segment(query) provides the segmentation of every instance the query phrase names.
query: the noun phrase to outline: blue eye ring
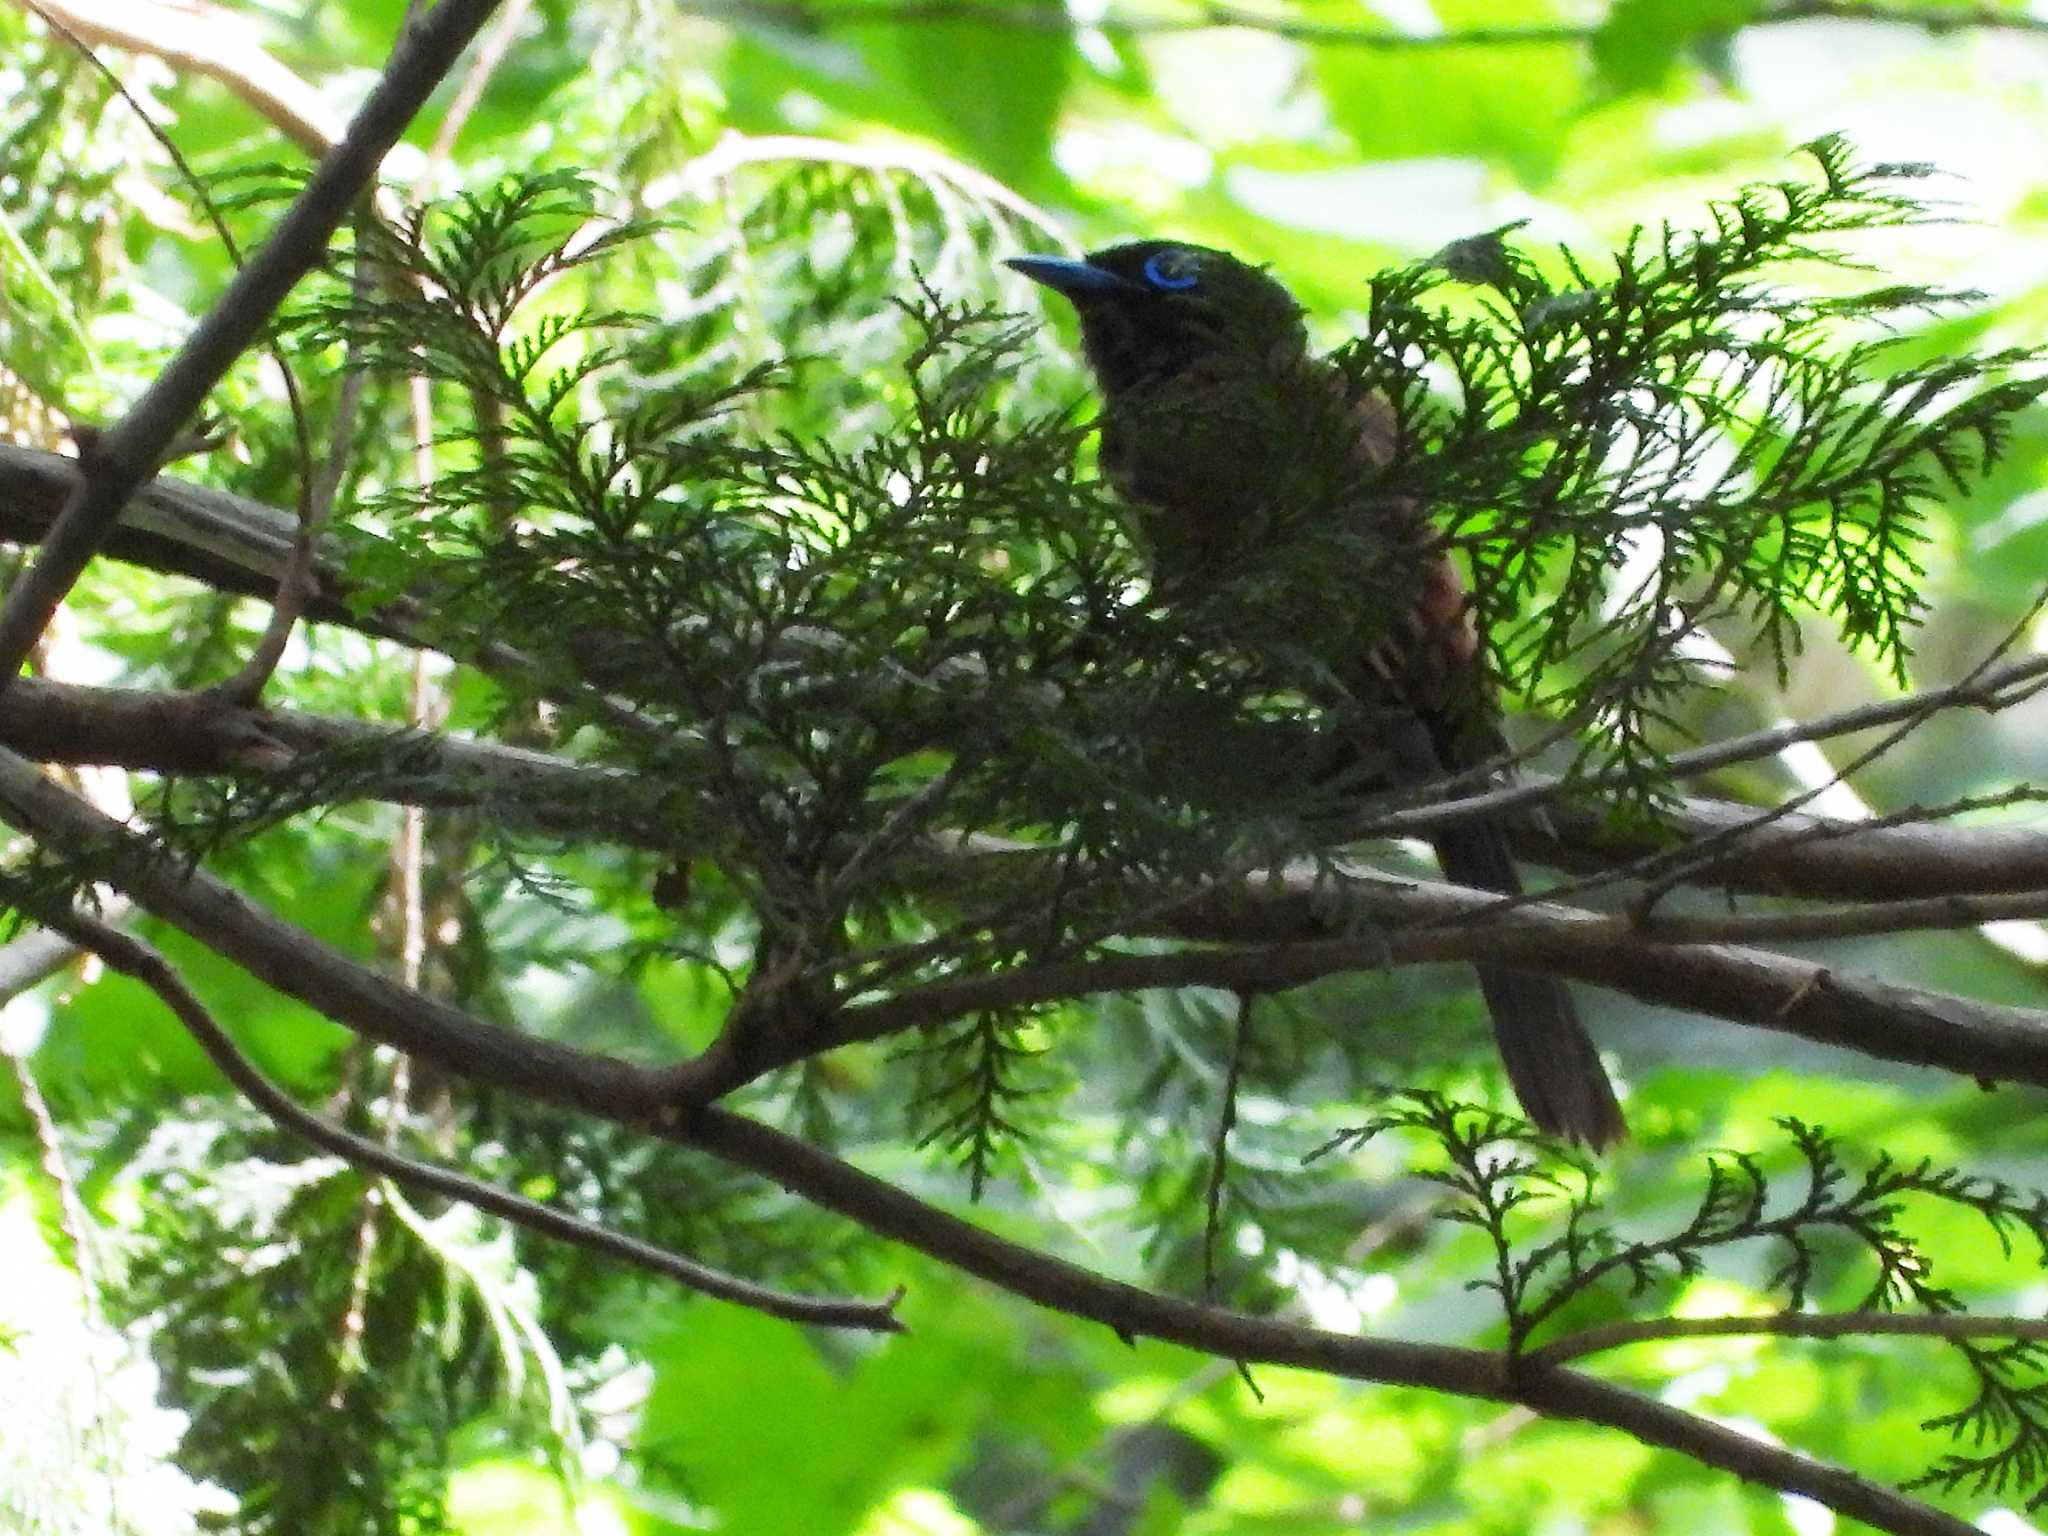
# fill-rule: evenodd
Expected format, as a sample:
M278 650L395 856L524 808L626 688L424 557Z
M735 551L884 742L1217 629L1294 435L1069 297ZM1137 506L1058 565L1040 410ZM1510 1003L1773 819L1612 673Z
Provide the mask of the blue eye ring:
M1164 291L1185 291L1196 286L1199 279L1192 262L1179 251L1158 251L1145 260L1141 270L1144 277L1154 288Z

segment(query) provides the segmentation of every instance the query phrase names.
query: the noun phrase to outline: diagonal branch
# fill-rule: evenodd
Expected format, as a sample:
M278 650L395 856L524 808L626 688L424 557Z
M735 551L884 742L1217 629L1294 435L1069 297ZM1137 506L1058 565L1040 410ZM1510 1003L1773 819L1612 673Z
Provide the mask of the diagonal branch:
M276 59L258 42L246 15L200 0L19 0L28 8L89 43L157 57L175 70L215 79L310 155L324 154L341 133L341 125L315 88Z
M663 1073L623 1060L517 1034L438 1000L415 993L261 908L204 871L184 869L159 847L70 794L13 753L0 751L0 817L94 880L102 881L275 988L380 1043L429 1059L456 1076L491 1082L539 1101L624 1119L653 1109L663 1086Z
M100 957L109 967L146 985L176 1016L226 1078L283 1129L355 1166L383 1175L404 1186L462 1202L524 1228L674 1280L689 1289L796 1323L882 1332L903 1330L893 1311L900 1294L880 1302L854 1298L806 1297L763 1286L463 1173L407 1157L380 1142L336 1126L303 1108L268 1078L243 1054L168 960L152 946L80 911L41 907L33 915L48 928Z
M162 456L226 370L254 342L290 289L320 260L334 231L371 181L383 157L495 7L496 0L444 0L404 32L382 77L341 140L322 162L267 241L232 282L176 355L118 424L109 430L84 462L83 481L0 611L0 690L14 678L63 599L104 542L127 500L153 476Z
M1332 1333L1274 1318L1250 1316L1145 1290L994 1235L788 1135L728 1111L708 1108L682 1113L662 1129L670 1138L761 1174L795 1195L1025 1299L1109 1327L1122 1338L1152 1337L1249 1364L1294 1366L1358 1380L1421 1387L1479 1399L1519 1403L1550 1415L1602 1424L1769 1488L1802 1494L1838 1512L1900 1536L1971 1536L1972 1526L1866 1478L1579 1372L1510 1363L1492 1351Z

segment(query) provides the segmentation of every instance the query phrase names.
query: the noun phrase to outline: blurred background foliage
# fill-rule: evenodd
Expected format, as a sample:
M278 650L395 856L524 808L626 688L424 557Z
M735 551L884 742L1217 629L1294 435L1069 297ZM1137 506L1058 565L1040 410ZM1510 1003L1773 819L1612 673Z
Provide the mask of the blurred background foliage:
M514 1186L750 1274L817 1286L908 1287L909 1337L878 1343L806 1336L449 1211L421 1211L255 1123L139 987L74 969L0 1014L11 1075L0 1091L0 1526L11 1532L673 1532L954 1536L985 1532L1827 1532L1833 1517L1606 1433L1430 1395L1222 1365L1038 1314L693 1159L432 1080L407 1085L403 1134ZM899 409L910 322L886 300L922 278L944 299L1037 307L999 255L1167 233L1272 262L1332 344L1357 329L1367 274L1518 219L1528 239L1597 251L1755 179L1785 176L1793 145L1841 131L1866 159L1933 161L1958 220L1884 236L1864 254L1900 280L1983 290L1979 308L1926 321L1907 353L2035 344L2048 310L2048 14L2017 5L1774 5L1757 0L1264 4L1247 27L1167 4L541 0L508 9L504 52L473 99L447 89L386 167L392 186L440 195L539 167L585 172L667 228L560 291L558 303L651 310L669 323L637 365L713 378L789 358L797 384L762 407L761 428L853 440ZM398 0L128 10L163 48L104 48L126 101L29 10L0 4L0 413L13 440L46 446L129 402L225 281L230 258L135 109L147 110L250 239L277 205L239 196L305 156L229 75L259 47L296 82L306 121L346 116L402 21ZM1427 1219L1439 1197L1389 1144L1301 1166L1377 1082L1420 1080L1475 1098L1500 1086L1447 1065L1483 1028L1463 971L1414 971L1326 985L1271 1009L1239 1104L1235 1299L1328 1324L1453 1341L1498 1340L1482 1238ZM1793 1109L1865 1158L1880 1149L2048 1187L2048 1125L2031 1090L1995 1092L1586 993L1594 1028L1630 1080L1636 1141L1615 1158L1613 1213L1631 1231L1680 1225L1696 1203L1705 1149L1730 1146L1797 1173L1776 1117ZM1200 1286L1200 1192L1232 1019L1223 998L1145 994L1065 1031L1058 1099L1020 1098L984 1191L980 1218L1123 1276ZM574 1044L654 1056L705 1043L722 1013L720 890L696 891L698 954L649 900L647 860L527 847L443 824L430 837L431 987ZM1969 1396L1968 1371L1926 1343L1729 1340L1656 1345L1615 1368L1675 1401L1896 1482L1927 1468L1942 1444L1919 1425ZM1997 474L1931 523L1915 676L1952 678L2027 612L2048 564L2048 412L2033 411ZM220 678L261 628L261 608L103 562L42 659L51 676L155 685ZM230 849L220 871L331 943L390 957L389 810L351 806ZM850 1052L777 1083L777 1114L933 1200L966 1202L957 1149L912 1146L910 1091L886 1054ZM151 930L265 1068L359 1124L389 1117L391 1068L190 943ZM1847 814L1996 792L2048 774L2048 732L2040 708L1939 720L1823 803ZM2037 1001L2048 938L2012 927L1823 947L1831 962L1991 999ZM1896 683L1816 630L1783 688L1764 664L1691 701L1693 729L1713 735L1884 695ZM399 722L416 685L408 655L334 629L294 647L279 695L295 705ZM300 475L276 372L248 358L215 396L239 443L191 473L289 507ZM2038 1313L2048 1287L1963 1220L1928 1217L1942 1282L1987 1309ZM403 391L374 388L360 418L344 514L410 474ZM1071 334L1056 316L1017 412L1082 400ZM1674 1285L1668 1307L1710 1313L1759 1304L1762 1261ZM428 678L455 727L493 726L504 701L459 669ZM1810 759L1747 769L1713 787L1762 799L1826 775ZM1966 1486L1947 1497L1996 1532L2031 1530L2026 1515ZM317 438L338 381L303 379Z

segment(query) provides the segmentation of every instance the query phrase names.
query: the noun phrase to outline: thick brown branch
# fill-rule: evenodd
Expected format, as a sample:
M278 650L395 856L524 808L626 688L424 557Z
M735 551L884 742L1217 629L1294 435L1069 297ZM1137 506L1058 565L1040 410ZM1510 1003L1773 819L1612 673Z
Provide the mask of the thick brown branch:
M454 1075L490 1082L537 1100L623 1119L653 1109L664 1086L662 1073L624 1061L517 1034L396 984L312 936L274 917L204 871L186 871L149 842L50 781L21 757L0 750L0 818L214 950L275 988L379 1042L433 1061Z
M674 1139L757 1171L812 1201L1032 1300L1120 1330L1175 1341L1228 1358L1288 1365L1523 1404L1544 1412L1601 1423L1773 1488L1799 1492L1889 1531L1955 1536L1969 1527L1846 1471L1758 1442L1647 1398L1568 1371L1510 1366L1503 1357L1483 1351L1336 1335L1160 1296L1003 1241L785 1136L715 1108L658 1111L645 1090L660 1074L512 1036L394 986L243 902L204 874L182 874L149 854L136 837L39 776L23 759L0 754L0 815L55 847L94 861L147 906L270 982L370 1036L438 1059L452 1071L628 1123L644 1123L648 1115Z
M1039 1304L1102 1323L1124 1337L1154 1336L1226 1358L1294 1366L1384 1382L1429 1387L1496 1400L1509 1395L1504 1357L1489 1351L1340 1335L1272 1318L1253 1317L1145 1290L996 1236L798 1140L742 1116L712 1107L678 1113L661 1128L673 1139L760 1174L805 1200L848 1217L873 1233L899 1241Z
M24 678L0 696L0 744L39 762L119 766L146 772L192 775L280 771L313 754L342 749L389 753L390 770L377 776L365 765L354 796L431 809L480 808L511 828L600 839L664 853L687 845L684 815L664 813L695 797L691 789L658 783L621 769L570 761L525 748L416 731L343 717L244 707L215 691L155 692L74 685Z
M1844 1470L1757 1441L1630 1392L1566 1370L1511 1370L1503 1357L1485 1351L1336 1335L1147 1292L1004 1241L781 1134L715 1108L658 1113L657 1122L672 1138L763 1174L803 1197L1039 1303L1104 1323L1128 1336L1149 1335L1239 1360L1288 1365L1523 1404L1545 1412L1602 1423L1773 1488L1800 1492L1889 1531L1954 1536L1968 1527ZM455 1072L496 1081L534 1097L636 1124L649 1107L642 1093L614 1091L645 1084L640 1069L515 1038L397 988L252 908L204 875L185 876L139 854L134 838L9 755L0 757L0 815L60 848L96 850L141 901L289 994L301 997L371 1037L433 1056Z
M238 274L177 354L121 421L105 434L85 467L83 482L0 610L0 689L12 679L83 569L104 542L126 501L153 476L162 455L233 361L252 344L288 291L320 260L335 229L361 195L385 154L494 8L496 0L444 0L405 31L381 79L341 140L326 157L264 245Z
M0 743L38 761L121 766L150 772L202 774L285 767L298 755L383 741L403 747L415 768L363 786L363 796L434 808L481 806L513 826L598 837L665 853L678 847L677 819L657 809L688 788L487 741L399 733L374 723L290 711L243 709L212 693L159 694L22 679L0 697ZM1871 825L1795 814L1748 835L1699 878L1715 888L1780 896L1856 900L1880 892L1894 900L2028 893L2048 889L2048 830L1927 824ZM1534 828L1517 829L1518 852L1531 861L1590 873L1672 846L1640 832L1617 832L1593 806L1560 806L1550 813L1555 836ZM1240 920L1210 919L1215 936L1247 939L1326 934L1332 915L1326 899L1316 911L1296 896L1257 880L1244 887ZM1012 885L1013 871L1050 855L1011 844L933 853L934 888L980 880ZM1676 810L1673 834L1695 841L1754 820L1757 808L1711 799L1687 799ZM1930 927L1984 920L1975 910L1961 916L1930 912ZM1889 930L1909 915L1879 908L1872 921ZM1789 915L1774 931L1791 937L1806 919Z
M1340 903L1305 876L1261 881L1160 916L1157 929L1181 935L1268 943L1159 956L1127 956L949 982L849 1010L823 1033L791 1028L764 1050L755 1041L743 1062L717 1054L674 1070L673 1091L695 1098L716 1096L740 1080L823 1049L891 1034L989 1006L1020 1006L1074 996L1153 986L1209 985L1264 991L1300 985L1338 971L1471 958L1505 949L1564 974L1655 1003L1709 1013L1883 1056L1935 1065L1976 1077L2048 1082L2048 1016L1833 972L1812 963L1722 944L1665 943L1628 921L1539 902L1502 923L1466 923L1490 898L1430 882L1364 881L1348 886ZM322 747L376 739L378 728L288 713L238 710L204 696L153 696L25 682L0 701L0 737L62 758L96 742L103 760L131 762L138 749L159 767L258 765ZM496 745L429 740L436 766L392 786L393 795L428 804L487 803L513 820L566 832L610 822L609 833L656 846L677 834L626 775ZM1733 922L1776 937L1961 924L2035 908L2035 896L2022 893L2016 906L1942 898L1811 915L1673 919L1672 938L1715 938ZM1937 832L1924 828L1857 833L1813 848L1840 854L1863 838L1910 861ZM2039 870L2048 840L1948 830ZM1380 930L1365 939L1324 939L1340 912L1344 922L1369 917ZM2002 866L1956 859L1949 872L1993 884ZM979 857L998 881L1006 861L1033 854L999 853L960 858L969 878ZM291 975L293 939L278 937L269 962ZM19 769L45 796L59 793L23 765Z
M141 567L195 579L219 591L267 599L274 595L291 550L295 525L294 516L271 506L168 476L159 476L135 494L109 532L102 552ZM79 461L59 454L0 443L0 540L21 545L40 544L82 485ZM339 599L343 586L331 562L320 569L320 593L307 608L309 617L383 633L360 619Z
M1488 1400L1517 1402L1552 1415L1603 1424L1770 1488L1803 1494L1843 1514L1902 1536L1969 1536L1970 1526L1868 1479L1571 1370L1512 1366L1496 1352L1331 1333L1272 1318L1254 1317L1141 1289L1004 1240L787 1135L726 1111L705 1109L681 1115L666 1130L675 1140L746 1167L809 1201L1009 1292L1061 1312L1101 1323L1125 1338L1154 1337L1239 1362L1293 1366L1366 1381L1412 1385Z
M726 1041L671 1071L671 1096L691 1102L709 1102L761 1073L839 1046L885 1038L989 1009L1012 1009L1151 988L1207 987L1252 994L1283 991L1337 974L1409 964L1510 958L1653 1003L1746 1023L1894 1060L1939 1067L1975 1078L2048 1085L2048 1012L2004 1006L1833 971L1827 966L1730 945L1665 945L1645 940L1630 921L1539 901L1465 925L1498 902L1486 893L1432 882L1380 879L1348 886L1345 915L1374 925L1369 935L1193 949L1161 954L1121 954L948 979L844 1010L834 1018L766 1040ZM1296 921L1326 926L1330 904L1305 876L1284 880L1302 909ZM1247 915L1234 895L1218 899L1218 929L1238 932ZM1175 918L1181 931L1201 930L1203 913L1183 907Z

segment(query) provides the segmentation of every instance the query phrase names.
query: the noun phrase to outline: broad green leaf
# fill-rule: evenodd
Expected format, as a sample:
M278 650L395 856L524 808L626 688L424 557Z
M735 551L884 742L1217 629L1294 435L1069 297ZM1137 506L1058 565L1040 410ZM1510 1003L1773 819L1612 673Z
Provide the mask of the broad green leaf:
M1740 27L1759 10L1755 0L1618 0L1592 38L1591 53L1603 84L1618 92L1645 90L1662 84L1676 60L1687 49L1707 45Z
M898 114L930 124L929 131L971 162L1013 185L1027 186L1043 181L1050 168L1050 151L1060 103L1073 57L1073 44L1062 35L965 24L939 23L863 30L860 51Z
M1569 42L1438 47L1388 50L1327 46L1314 50L1314 70L1333 117L1364 156L1374 159L1469 157L1506 164L1524 183L1541 184L1554 170L1562 130L1584 98L1587 72L1583 48ZM1447 33L1477 27L1540 26L1560 19L1546 6L1504 7L1481 0L1443 0L1436 9Z

